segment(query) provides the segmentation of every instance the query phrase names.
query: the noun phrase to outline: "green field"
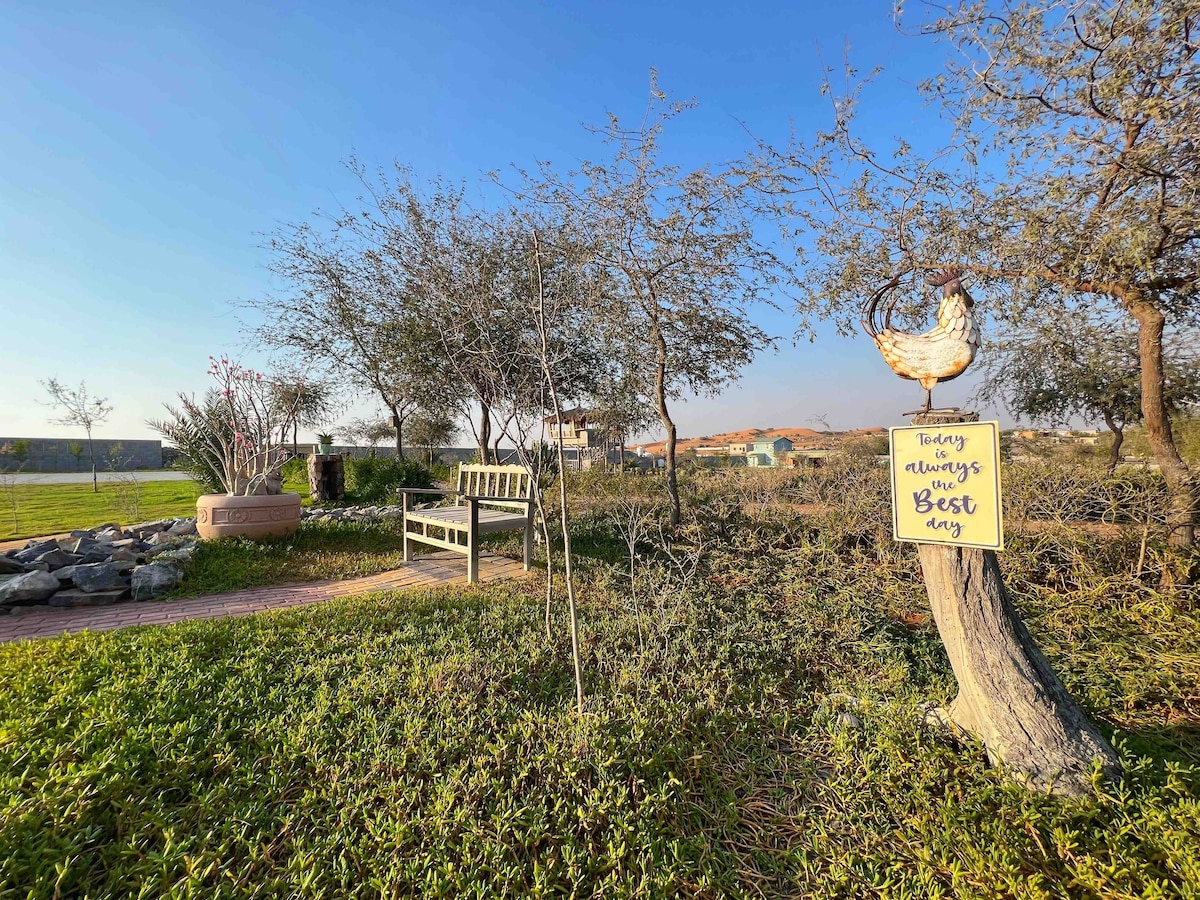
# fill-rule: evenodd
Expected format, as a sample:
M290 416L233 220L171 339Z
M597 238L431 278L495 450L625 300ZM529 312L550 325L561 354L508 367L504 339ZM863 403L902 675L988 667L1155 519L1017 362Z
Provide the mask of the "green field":
M124 524L167 517L195 516L195 500L203 491L194 481L143 481L138 484L139 495L135 513L130 485L103 481L97 494L90 484L50 484L36 483L0 487L0 541L60 533L112 522ZM285 481L284 490L300 493L308 506L308 487L302 476Z
M1200 896L1200 620L1193 595L1154 588L1164 547L1141 547L1138 529L1116 535L1060 527L1010 532L1003 567L1021 614L1067 686L1123 755L1126 779L1073 802L1031 793L988 764L982 749L922 724L921 704L949 700L955 683L930 616L913 548L892 543L870 471L856 483L870 487L825 515L800 515L771 503L802 489L777 477L757 494L748 480L688 484L690 518L669 549L643 540L631 584L618 523L597 479L580 479L582 509L576 520L587 702L577 719L562 600L556 602L553 638L545 635L543 580L344 599L285 613L62 638L0 649L0 897L476 897L1179 898ZM314 566L319 542L212 557L206 579L229 567L238 579L275 577L290 557ZM321 533L342 566L390 553L385 529L340 526ZM613 485L615 493L654 500L652 481Z
M100 483L98 493L93 492L91 484L23 484L5 487L0 493L0 540L53 534L113 522L124 524L172 516L195 516L195 500L201 492L193 481L147 481L139 484L140 495L135 512L128 486L117 483Z

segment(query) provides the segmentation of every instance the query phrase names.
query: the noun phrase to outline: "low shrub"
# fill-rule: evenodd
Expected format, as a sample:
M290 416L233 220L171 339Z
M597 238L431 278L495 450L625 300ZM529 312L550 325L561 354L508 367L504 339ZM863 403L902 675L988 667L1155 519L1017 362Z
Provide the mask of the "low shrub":
M396 490L403 487L414 488L433 487L433 478L429 470L415 461L391 458L368 457L360 459L348 458L345 465L346 487L346 499L353 503L397 503Z

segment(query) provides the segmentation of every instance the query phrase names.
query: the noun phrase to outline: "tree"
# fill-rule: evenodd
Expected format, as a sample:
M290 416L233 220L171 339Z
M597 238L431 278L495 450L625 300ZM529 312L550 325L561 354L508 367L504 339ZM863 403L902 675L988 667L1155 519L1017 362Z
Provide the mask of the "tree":
M405 421L431 393L437 395L437 369L428 363L429 321L377 248L354 242L355 232L339 221L328 236L306 223L283 228L271 239L272 271L290 284L294 295L284 300L266 299L249 304L265 316L265 323L254 331L261 342L308 359L317 357L359 386L376 394L394 419L397 458L404 458L403 430Z
M0 489L5 493L12 516L12 529L14 534L20 531L18 484L17 478L27 463L32 447L30 440L23 439L0 444Z
M293 373L279 375L280 380L276 389L280 408L291 411L290 422L293 442L292 453L293 457L298 456L298 427L315 428L322 425L329 419L332 412L335 395L332 384L326 381L298 377Z
M761 173L732 167L706 167L687 172L660 160L660 140L668 123L694 104L667 101L652 71L650 96L643 120L631 129L610 114L605 126L595 129L612 153L606 161L584 162L578 170L562 174L543 162L533 174L526 173L517 195L574 222L604 280L605 306L599 311L608 321L608 351L621 365L638 394L652 403L666 435L666 482L672 527L681 521L676 468L677 430L670 406L687 394L716 394L731 382L760 349L773 346L773 340L749 318L748 309L765 300L788 273L779 258L756 233L751 191L762 182Z
M51 420L52 424L80 427L85 430L92 469L93 491L98 493L97 472L97 463L92 433L95 426L104 423L112 410L106 398L94 397L87 391L85 382L80 382L78 388L73 389L66 386L54 377L41 383L50 395L50 405L62 411L62 416Z
M412 417L409 426L410 440L415 444L426 448L428 465L434 466L436 448L449 446L457 439L459 432L459 425L451 414L441 411L421 410Z
M504 399L496 396L497 372L505 371L503 382L511 387L521 377L536 384L537 374L515 350L523 323L512 315L511 290L506 226L467 207L463 187L435 178L422 188L415 184L410 170L398 165L391 174L380 171L372 180L360 166L352 164L370 196L357 212L344 214L339 226L370 252L381 270L398 287L390 293L392 303L412 302L425 329L420 344L428 353L420 406L458 409L472 429L484 464L492 460L493 407ZM478 315L479 310L491 310L489 315Z
M1138 339L1136 331L1119 323L1087 321L1084 310L1067 310L1065 314L1049 310L1045 319L1013 330L995 342L986 353L983 369L987 377L975 396L983 402L1001 401L1012 415L1032 421L1063 425L1072 416L1102 419L1113 435L1108 462L1110 473L1118 465L1125 427L1142 420ZM1166 345L1164 352L1164 399L1171 412L1200 398L1200 364L1175 353Z
M1025 305L1054 306L1077 296L1124 316L1138 331L1141 416L1170 493L1167 516L1172 544L1189 547L1194 542L1197 501L1191 474L1175 445L1168 414L1162 336L1168 320L1181 325L1196 315L1200 283L1200 161L1200 92L1195 91L1199 11L1194 0L1123 3L1100 0L1042 3L973 0L931 10L920 31L947 43L954 52L942 71L922 85L927 96L940 104L954 127L953 140L940 151L919 155L908 141L897 139L890 153L862 142L851 128L864 83L853 85L834 101L834 126L807 146L795 143L784 152L767 151L762 160L775 175L770 198L802 192L796 212L821 256L808 270L806 308L844 313L896 273L916 273L952 263L1006 296L993 301L997 310L1013 319Z
M341 428L341 432L350 441L356 444L360 443L373 449L385 440L394 440L396 435L395 427L388 418L361 418L352 420Z
M566 488L562 422L567 400L585 397L601 368L597 349L597 290L591 254L570 220L542 218L543 210L503 210L494 214L473 212L458 204L451 210L443 209L436 235L428 246L436 248L436 258L425 262L424 300L430 307L453 311L457 334L470 336L456 346L457 356L446 365L472 379L475 396L486 398L486 412L496 415L533 478L533 500L541 519L547 557L546 627L549 637L554 583L551 543L543 485L548 463L540 440L546 415L558 425L553 464L558 473L560 517L564 571L578 712L583 713L584 689L578 613L573 564L569 498Z

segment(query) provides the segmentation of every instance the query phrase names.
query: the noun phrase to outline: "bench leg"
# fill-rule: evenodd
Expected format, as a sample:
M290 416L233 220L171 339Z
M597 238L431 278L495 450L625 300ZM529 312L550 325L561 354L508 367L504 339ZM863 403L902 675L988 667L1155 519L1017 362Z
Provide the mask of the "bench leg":
M402 526L403 548L403 560L406 564L412 560L412 555L407 526L408 494L402 494Z
M526 520L524 531L523 554L524 571L530 571L531 567L533 537L534 533L532 512L531 511Z
M478 511L478 502L472 499L468 499L469 515L468 514L467 549L468 564L467 577L468 584L474 584L479 582Z

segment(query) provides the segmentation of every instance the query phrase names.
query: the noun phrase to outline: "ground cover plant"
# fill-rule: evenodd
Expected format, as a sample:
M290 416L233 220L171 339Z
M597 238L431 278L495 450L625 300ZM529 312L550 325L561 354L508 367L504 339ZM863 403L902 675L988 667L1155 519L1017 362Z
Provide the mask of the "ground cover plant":
M1011 532L1002 564L1022 614L1067 685L1122 753L1126 779L1072 803L1030 793L988 766L982 750L923 724L923 704L949 700L955 684L933 626L912 549L894 544L871 515L857 515L847 473L858 472L862 497L871 497L873 472L851 468L826 476L844 485L845 505L797 514L795 498L817 484L774 472L735 483L691 473L683 481L692 515L670 547L655 547L654 527L641 530L633 570L616 516L627 499L654 508L654 480L606 483L587 475L573 483L590 501L573 527L580 563L587 706L577 719L563 612L547 640L540 581L352 598L282 614L66 638L0 647L0 896L432 896L1195 897L1200 892L1200 628L1193 593L1158 590L1153 557L1135 526L1111 534L1068 524Z
M44 484L36 483L16 484L12 489L19 511L18 520L19 528L14 528L12 517L7 508L0 513L0 541L66 532L73 529L88 528L108 522L129 523L127 514L123 513L120 498L122 483L100 482L95 493L91 484ZM141 483L138 507L138 520L148 520L172 516L194 516L199 489L192 481L146 481Z
M295 534L285 537L254 540L234 538L199 543L189 565L187 579L172 596L192 596L274 584L357 577L383 572L403 566L403 552L400 523L394 521L372 522L333 521L327 522L305 521Z

